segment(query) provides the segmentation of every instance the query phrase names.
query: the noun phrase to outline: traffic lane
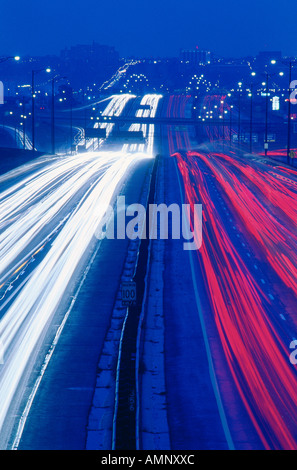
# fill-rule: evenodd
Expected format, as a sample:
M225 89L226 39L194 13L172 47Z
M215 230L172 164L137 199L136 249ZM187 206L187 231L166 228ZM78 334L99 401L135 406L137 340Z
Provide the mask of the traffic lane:
M229 448L222 424L217 402L210 373L210 365L203 334L203 326L200 321L196 302L189 253L183 250L183 240L171 240L170 236L166 241L164 273L164 305L165 327L165 346L164 350L165 362L167 410L171 444L173 450L225 449ZM181 198L174 159L164 159L165 169L166 204L181 204L185 203ZM195 272L195 281L199 287L199 294L204 314L210 311L210 305L207 298L201 290L201 273Z
M66 230L65 225L69 222L69 218L73 216L80 200L88 193L89 187L102 177L105 172L117 159L109 157L108 164L104 162L104 157L98 159L97 155L91 159L91 168L87 158L82 160L83 173L72 159L71 164L74 168L70 173L66 171L64 161L61 175L55 171L44 170L42 174L39 171L29 178L24 178L20 184L16 184L0 194L0 204L2 217L1 221L0 246L1 265L0 282L0 296L1 302L0 307L1 317L4 316L11 299L19 293L19 285L24 283L24 278L29 279L33 268L37 267L48 254L61 231Z
M285 338L289 339L292 331L292 330L289 326L289 329L286 324L285 332L287 336L285 336ZM265 282L264 279L265 276L261 276L261 272L259 270L258 275L260 277L259 282ZM283 328L285 327L282 325L278 325L279 329L279 331L282 331L282 327ZM282 320L284 318L282 314L281 316ZM280 317L279 312L277 316ZM264 270L265 272L265 267ZM244 243L243 241L242 243ZM282 311L281 309L280 311ZM267 167L266 168L267 170Z
M139 152L144 152L144 151L150 155L153 155L154 147L154 142L155 128L154 124L146 124L134 123L129 128L130 133L142 131L143 135L146 140L146 143L136 144L125 144L123 147L123 151L132 152L138 151ZM146 94L141 100L138 108L135 114L137 118L144 118L149 117L154 118L158 112L160 100L163 98L162 95L152 94ZM142 106L149 107L149 109L144 108Z
M233 208L244 230L250 234L250 242L255 250L260 253L258 255L262 262L267 264L267 270L275 272L282 282L282 286L279 294L281 298L294 294L296 298L297 260L296 254L297 234L296 226L297 214L296 206L297 196L294 188L289 188L280 180L266 171L257 170L247 165L242 165L225 155L211 154L207 156L203 155L199 157L215 175L226 197L232 200Z
M266 159L244 154L244 152L227 150L223 151L211 149L210 148L209 153L225 159L226 164L229 162L238 168L242 167L242 170L247 169L258 171L262 178L265 172L268 180L269 177L277 178L282 185L292 190L297 191L297 171L291 168L282 166L278 163L272 160Z
M60 302L67 293L68 286L79 269L91 255L87 251L99 222L108 205L136 163L144 159L142 155L115 154L111 153L109 157L113 163L91 186L87 188L83 197L79 202L71 216L51 244L49 250L36 266L26 282L9 305L2 306L3 314L0 323L1 338L4 357L4 363L1 368L0 381L0 391L2 406L0 412L1 424L2 428L9 409L13 403L15 393L19 393L18 385L27 368L32 367L31 355L35 350L40 338L46 330ZM6 236L3 242L5 256L10 253L10 236ZM94 165L105 165L104 155L98 154L95 158ZM25 216L31 218L31 210L25 212ZM9 235L15 236L13 230ZM36 208L33 204L32 211ZM22 236L19 240L23 243Z
M0 200L2 217L0 225L2 230L0 235L1 281L6 273L17 267L18 259L26 257L30 251L35 249L47 240L48 235L56 228L57 230L71 214L74 210L83 194L89 189L89 184L94 182L104 171L100 164L91 172L87 162L82 172L78 170L73 176L63 174L63 181L56 180L47 187L37 177L31 191L27 183L23 190L17 191L16 194L6 198L2 203ZM94 168L94 162L90 165Z
M194 186L189 184L185 187L189 201L203 200L205 211L204 243L200 253L209 298L212 303L212 309L216 324L234 382L254 426L265 448L294 447L294 426L288 419L289 413L293 411L294 399L292 383L296 380L281 340L270 319L269 311L271 304L259 287L256 280L243 263L240 255L229 238L226 227L232 227L232 221L224 227L220 222L221 211L219 214L213 202L213 194L209 194L208 187L204 178L204 173L197 162L200 158L189 157L184 161L178 156L181 170L185 179L189 172L194 181ZM264 394L258 394L259 383ZM261 410L264 402L267 413ZM267 351L271 351L271 358L267 356ZM245 285L243 294L241 294L242 285ZM272 363L276 365L272 371ZM245 364L249 364L248 369Z
M57 303L61 297L61 288L62 286L66 287L65 280L70 283L69 273L65 271L65 265L69 266L71 273L73 268L69 265L75 263L82 261L77 259L77 251L80 252L82 243L77 244L77 248L80 250L75 250L75 238L77 238L77 234L86 230L92 221L92 215L97 206L93 204L93 193L99 197L101 196L100 191L104 197L104 192L101 188L99 183L98 186L98 191L96 183L93 185L95 189L92 188L92 182L90 178L89 179L90 189L86 192L90 194L84 199L86 200L81 204L79 202L78 209L80 205L81 205L80 212L84 213L80 216L74 212L78 212L76 208L66 225L63 229L62 234L62 239L59 235L52 245L56 248L55 256L57 257L56 261L48 258L48 269L52 269L51 266L55 268L51 274L51 280L47 279L46 286L44 283L44 288L42 293L38 285L39 290L41 294L38 301L42 306L42 310L44 310L45 303L44 302L45 295L51 295L51 300L50 304ZM107 199L105 198L108 201L110 197L110 191L114 191L118 178L118 173L122 178L129 167L130 166L140 157L136 154L132 155L125 154L123 151L123 156L120 162L118 160L112 163L111 168L107 168L106 174L101 179L105 181L105 192L107 195ZM120 113L126 101L125 97L115 97L115 103L118 107L113 111L116 113ZM74 247L73 256L66 255L69 251L69 246L71 249L71 243ZM53 295L54 291L58 293L58 299L53 299ZM80 219L80 225L75 225L72 221L76 218L78 223ZM45 272L46 270L43 269L41 276L44 282ZM76 158L83 158L86 160L88 159L88 155L84 155ZM107 172L109 176L114 176L112 180L108 181ZM95 165L101 160L105 160L102 158L97 158ZM65 232L67 236L66 240L63 239L63 235ZM63 277L63 282L58 282L62 275ZM25 313L21 313L21 319L24 317ZM4 318L7 324L7 313ZM100 208L101 212L105 207L104 205ZM69 240L69 236L74 237L73 240ZM5 345L7 353L9 348L9 347ZM40 280L38 277L37 284L40 284ZM60 252L61 257L57 251L57 247ZM65 177L67 183L69 178ZM85 205L86 206L86 210L83 211ZM36 276L34 272L32 278ZM5 331L6 336L8 336L8 333ZM74 176L78 175L76 171ZM16 302L17 303L19 299L17 297ZM104 155L103 151L100 156ZM59 239L60 244L56 241ZM113 153L109 153L109 159L111 154ZM106 201L103 201L105 205L106 205ZM88 217L88 213L90 213L90 217ZM92 226L90 232L92 234ZM74 258L74 262L72 262L72 258ZM30 301L31 294L30 293L29 299ZM26 300L23 301L27 304ZM131 97L129 95L129 100ZM59 246L62 248L60 250ZM63 257L65 259L63 262ZM33 316L30 314L31 318ZM55 190L52 191L55 193ZM53 249L50 250L53 252ZM85 246L85 240L84 243Z
M214 364L215 376L214 381L217 382L222 399L222 403L235 449L263 449L263 445L246 410L236 386L227 360L217 324L216 311L210 291L212 282L209 281L205 274L204 264L200 253L201 251L193 254L193 262L195 265L195 281L199 294L203 318L206 326L207 335L210 346L212 359ZM197 186L197 182L186 169L188 179L186 187L186 193L190 192L193 187L193 195L199 194L199 190ZM212 242L213 247L210 257L216 259L220 254L219 248ZM219 207L219 198L212 194L210 201L210 206ZM207 395L206 400L201 402L201 407L207 409L208 403ZM216 276L221 277L221 273L211 273L216 280ZM195 350L198 346L193 344L191 348L191 352ZM214 438L214 448L219 445ZM229 225L230 221L227 219L225 224ZM198 196L195 203L200 203ZM198 393L197 390L192 390L192 393ZM199 360L199 366L192 366L197 368L201 366ZM210 274L210 269L207 270L208 274ZM205 239L203 239L203 246L205 243ZM220 296L215 294L215 298ZM185 201L189 200L185 197ZM205 234L205 226L203 232Z
M242 166L232 159L231 161L224 156L216 154L213 167L221 173L224 182L219 188L221 195L220 203L226 212L228 208L229 214L235 219L231 229L236 229L238 240L238 248L258 283L266 293L267 298L273 304L270 308L270 315L287 349L291 341L295 339L297 326L295 317L296 303L296 295L294 277L296 273L296 251L297 237L295 209L296 193L285 186L281 187L278 179L267 180L268 169L255 171L246 162ZM235 191L232 196L225 188L225 183L233 186ZM240 201L241 191L238 187L238 178L244 190L244 197ZM288 260L290 264L290 278L286 273ZM260 203L255 210L254 206L256 202ZM231 203L237 197L236 205Z
M75 303L70 315L34 400L23 434L19 449L84 449L86 441L86 429L96 381L96 371L104 341L109 325L114 302L116 297L128 247L128 240L108 240L104 239L102 244L85 282ZM127 182L124 193L127 203L134 203L139 200L142 185L151 160L139 163L132 178Z

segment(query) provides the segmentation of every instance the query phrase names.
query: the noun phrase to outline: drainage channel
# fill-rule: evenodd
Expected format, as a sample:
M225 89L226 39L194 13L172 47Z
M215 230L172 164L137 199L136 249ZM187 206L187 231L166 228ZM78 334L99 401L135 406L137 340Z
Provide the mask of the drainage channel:
M113 450L137 450L137 428L136 424L137 412L137 392L136 361L138 328L142 311L145 288L145 281L149 252L149 237L144 238L146 239L141 240L136 270L133 280L136 284L137 297L136 304L132 305L127 308L127 313L123 328L117 372L118 380L116 402L116 408L114 420L113 441ZM156 184L156 179L159 157L157 156L154 163L147 205L154 204ZM149 212L147 209L147 214L146 227L149 227Z

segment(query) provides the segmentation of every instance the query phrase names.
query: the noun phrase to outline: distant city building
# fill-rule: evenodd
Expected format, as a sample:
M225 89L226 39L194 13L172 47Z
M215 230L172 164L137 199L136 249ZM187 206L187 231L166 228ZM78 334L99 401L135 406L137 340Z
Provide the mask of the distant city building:
M180 57L180 58L183 63L187 63L193 66L204 65L210 63L211 59L211 54L209 51L201 50L197 47L195 49L189 50L181 50Z
M61 74L66 74L74 87L85 86L93 84L95 86L99 86L116 72L120 64L119 54L114 47L100 44L94 42L89 45L78 45L62 50L60 56L60 68Z
M102 64L109 65L113 64L118 63L119 59L119 55L113 46L101 45L94 42L90 45L79 45L73 46L69 49L67 48L61 51L61 59L67 61L65 60L74 61L83 61L90 62L97 61Z

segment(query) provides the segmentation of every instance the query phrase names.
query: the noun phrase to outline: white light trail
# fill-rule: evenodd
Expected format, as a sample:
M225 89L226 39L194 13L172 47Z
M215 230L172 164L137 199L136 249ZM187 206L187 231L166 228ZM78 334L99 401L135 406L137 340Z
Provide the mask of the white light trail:
M0 370L0 431L20 381L38 341L57 309L80 263L85 256L99 224L114 196L136 162L148 156L147 155L104 152L91 153L63 159L63 163L58 161L42 170L39 170L25 178L25 184L17 183L12 190L6 190L0 197L0 213L9 224L0 234L0 247L1 277L4 281L8 273L19 268L21 254L24 261L27 252L32 252L32 244L36 243L35 249L40 246L40 240L46 239L51 224L67 216L66 222L59 231L50 248L37 265L15 297L10 293L12 301L7 305L0 304L0 325L1 351L4 362Z
M122 113L125 107L129 100L136 98L133 94L125 94L121 95L113 95L110 102L102 113L102 116L107 118L110 117L115 116L119 117ZM95 123L94 128L106 129L106 138L108 138L112 131L114 124L106 122L107 123ZM96 147L98 148L102 143L105 139L100 139L98 145L97 139L89 139L87 145L87 149Z
M130 126L129 131L133 132L136 131L142 131L144 136L147 140L146 149L145 148L145 144L125 144L123 147L123 151L135 151L142 152L146 151L149 155L153 156L153 149L155 133L155 128L154 124L145 124L135 123ZM141 106L149 106L151 109L141 109L137 110L136 115L137 118L155 118L160 99L162 98L162 95L152 94L148 94L143 97L141 101Z
M141 159L153 157L154 125L136 124L130 127L131 132L141 128L147 140L147 145L130 146L133 153L129 152L125 144L120 152L87 152L77 155L42 157L31 162L0 177L0 183L5 188L0 194L0 404L0 434L24 373L32 364L33 352L61 303L69 294L70 284L90 255L89 248L95 239L94 235L106 211L118 193L119 189ZM113 95L102 116L120 116L129 100L136 96L130 95ZM141 105L150 105L149 109L138 110L137 117L155 117L161 95L147 95L141 101ZM106 128L108 138L115 124L105 122L94 126Z

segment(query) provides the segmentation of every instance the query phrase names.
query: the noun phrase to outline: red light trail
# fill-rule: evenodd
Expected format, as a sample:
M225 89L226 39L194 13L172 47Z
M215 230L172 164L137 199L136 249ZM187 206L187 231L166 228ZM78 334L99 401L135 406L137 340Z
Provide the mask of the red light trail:
M287 349L274 324L273 317L267 309L266 304L271 302L249 270L230 238L228 231L217 208L212 200L209 184L201 167L202 161L207 166L245 225L250 237L256 239L268 260L281 278L297 295L297 275L296 236L290 240L286 240L285 224L277 224L277 217L270 213L257 199L249 187L250 182L244 182L235 175L242 168L234 158L232 171L225 163L231 164L230 156L188 152L186 157L176 153L179 169L183 178L187 204L202 203L204 208L204 242L199 255L210 302L216 325L227 363L235 384L252 422L266 449L296 449L297 412L297 377L288 359ZM276 205L279 201L278 196L295 198L296 203L297 196L285 188L280 187L281 182L275 181L269 192L271 199ZM262 191L264 195L272 177L252 171L244 167L242 172L257 185L262 176Z
M185 202L192 205L201 203L203 207L203 244L198 253L197 260L201 270L211 310L205 308L205 315L212 315L215 323L216 333L209 331L209 336L218 338L223 349L225 363L232 376L233 383L247 412L251 422L265 449L297 449L297 370L289 361L289 345L297 326L296 316L297 296L297 171L283 166L272 166L238 157L234 152L222 153L192 151L188 133L168 127L168 138L170 154L176 157L185 192ZM266 267L268 283L274 295L269 296L258 276L251 269L232 237L232 224L227 223L214 196L214 184L233 217L237 229L244 238L255 259ZM219 381L225 406L230 403L227 389L224 385L222 362L215 345L211 342L216 373ZM167 116L184 115L188 97L170 97ZM274 273L275 281L271 281L269 273ZM280 316L288 320L281 325ZM279 303L283 306L283 312L278 311ZM219 137L212 134L211 139ZM275 298L279 301L276 306Z

